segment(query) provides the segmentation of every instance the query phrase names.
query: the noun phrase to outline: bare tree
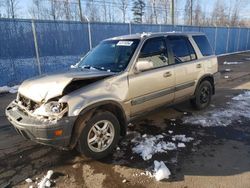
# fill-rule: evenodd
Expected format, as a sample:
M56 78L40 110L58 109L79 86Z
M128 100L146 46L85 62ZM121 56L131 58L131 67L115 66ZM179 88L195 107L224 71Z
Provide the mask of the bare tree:
M163 20L163 21L166 25L168 22L168 12L170 8L170 5L169 0L162 0L160 4L161 7L163 7L163 14L161 15L164 15Z
M19 8L18 6L19 4L19 0L5 0L4 5L7 17L8 18L16 18L18 13Z
M44 15L43 10L44 12L42 4L40 0L32 0L32 4L30 8L29 9L29 14L30 14L32 18L37 19L42 19L43 17L43 13Z
M95 5L93 0L88 0L86 3L86 9L85 11L90 21L100 21L100 18L98 9L96 8L99 8Z
M103 19L101 19L105 22L107 22L108 18L107 20L108 14L108 10L106 9L108 9L107 5L106 0L103 0L102 3L103 15Z
M226 14L226 8L222 1L221 0L217 0L214 6L211 17L211 24L214 25L220 26L224 26L228 25L229 21L228 17L230 16Z
M72 18L71 5L69 1L71 0L65 0L63 3L63 11L65 15L65 19L68 20L72 20Z
M56 0L48 0L50 4L49 3L49 8L47 10L48 15L51 17L52 17L53 20L57 20L62 19L63 15L63 9L62 5L63 5L60 1Z
M119 0L118 7L122 12L123 18L123 23L127 22L126 21L126 17L127 9L129 4L129 0Z
M134 16L134 22L137 23L142 23L142 19L145 13L145 7L146 5L144 1L142 0L134 0L133 3L132 11Z
M191 14L190 14L192 10L191 9L191 0L186 0L185 9L184 8L185 14L184 22L187 26L188 25L190 24L191 26Z
M3 17L2 7L4 6L4 1L2 0L0 0L0 18Z
M203 25L202 21L203 23L203 15L201 7L199 1L197 1L196 6L194 10L194 18L193 19L194 25L198 25L196 26L200 25Z
M158 18L157 9L156 11L157 7L156 7L158 3L157 0L150 0L151 8L152 6L152 11L154 19L154 23L157 24L158 24Z
M229 25L231 26L235 26L239 25L240 21L240 15L239 17L240 7L244 7L243 3L244 2L240 0L236 0L233 5L233 8L231 8L231 4L232 5L230 2L229 15L230 13L230 18Z

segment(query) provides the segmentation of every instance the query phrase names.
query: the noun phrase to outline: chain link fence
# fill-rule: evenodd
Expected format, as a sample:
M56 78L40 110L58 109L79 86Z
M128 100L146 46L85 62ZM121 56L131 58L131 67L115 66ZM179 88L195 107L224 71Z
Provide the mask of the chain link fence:
M202 32L206 34L217 55L242 51L250 50L249 35L249 28L217 27L205 27L178 25L162 25L142 24L102 23L87 23L68 21L49 21L35 20L9 19L0 19L0 73L1 77L0 82L0 86L5 85L12 85L17 84L26 79L37 75L50 73L69 69L70 65L74 64L93 47L94 47L101 41L106 38L122 35L145 32L167 32L171 31L192 32Z

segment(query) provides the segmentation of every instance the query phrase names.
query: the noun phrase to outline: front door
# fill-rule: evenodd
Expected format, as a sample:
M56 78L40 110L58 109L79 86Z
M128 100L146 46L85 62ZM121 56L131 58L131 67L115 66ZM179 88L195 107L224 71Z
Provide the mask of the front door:
M146 40L141 50L139 57L136 61L151 61L153 65L153 68L149 70L133 74L129 76L129 97L131 105L131 114L134 115L143 111L149 110L165 103L172 102L174 98L175 73L173 66L169 66L171 62L169 60L168 55L168 51L166 45L166 41L164 37L158 37L156 38L151 38Z

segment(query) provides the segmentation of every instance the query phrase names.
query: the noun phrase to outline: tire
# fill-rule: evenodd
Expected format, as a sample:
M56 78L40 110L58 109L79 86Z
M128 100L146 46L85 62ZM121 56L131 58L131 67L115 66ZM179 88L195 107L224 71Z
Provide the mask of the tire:
M100 159L105 157L111 153L115 148L118 143L120 135L120 125L115 115L114 116L111 112L105 111L96 114L87 122L85 127L84 127L78 142L78 146L77 149L79 152L87 157L95 159ZM107 128L105 129L105 124ZM110 135L112 136L107 136Z
M201 110L205 108L210 104L212 95L212 86L210 82L208 81L204 81L202 82L201 82L197 89L195 93L195 98L190 101L193 107L198 110Z

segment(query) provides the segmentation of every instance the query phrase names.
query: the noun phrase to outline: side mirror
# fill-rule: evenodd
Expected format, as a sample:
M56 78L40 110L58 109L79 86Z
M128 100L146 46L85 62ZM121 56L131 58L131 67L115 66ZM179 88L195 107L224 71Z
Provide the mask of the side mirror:
M139 73L137 72L142 72L153 68L153 63L151 61L143 60L142 61L138 61L135 66L136 72Z

